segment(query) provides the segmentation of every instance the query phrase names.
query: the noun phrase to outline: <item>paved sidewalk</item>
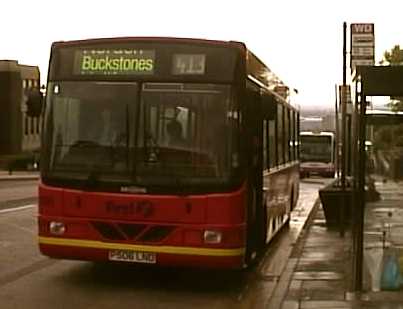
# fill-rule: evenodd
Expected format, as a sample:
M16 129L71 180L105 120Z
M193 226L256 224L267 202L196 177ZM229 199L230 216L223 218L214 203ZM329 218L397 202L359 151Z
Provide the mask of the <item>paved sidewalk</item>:
M352 243L351 230L346 232L342 239L338 230L327 229L322 206L319 204L307 225L296 246L288 263L289 272L285 271L282 276L288 277L288 286L283 293L282 309L303 309L324 308L328 309L361 308L403 309L403 286L397 291L372 291L371 280L367 265L368 261L364 260L364 268L363 289L362 293L350 293L352 281ZM387 182L389 183L377 183L377 188L381 195L381 201L367 203L364 227L364 250L380 245L381 251L383 246L399 246L398 241L403 240L403 234L400 228L403 224L403 183ZM392 232L388 230L386 242L383 238L385 226L392 226Z
M4 170L0 170L0 181L7 180L34 180L39 179L39 171L13 171L10 176L9 171Z

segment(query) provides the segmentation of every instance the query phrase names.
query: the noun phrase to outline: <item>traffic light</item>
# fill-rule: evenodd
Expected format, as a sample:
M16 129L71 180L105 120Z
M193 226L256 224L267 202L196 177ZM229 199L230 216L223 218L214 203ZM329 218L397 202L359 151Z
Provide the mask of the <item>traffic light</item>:
M28 116L33 117L38 117L40 116L42 111L43 97L42 93L37 89L33 89L28 92L28 98L26 103L27 107L27 111L26 112Z

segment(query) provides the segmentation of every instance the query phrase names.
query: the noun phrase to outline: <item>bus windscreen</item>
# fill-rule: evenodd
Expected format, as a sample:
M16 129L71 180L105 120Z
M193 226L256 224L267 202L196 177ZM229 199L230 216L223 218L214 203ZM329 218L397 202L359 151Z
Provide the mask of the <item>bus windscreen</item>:
M302 162L313 162L311 161L327 163L332 162L332 148L333 150L332 140L331 136L301 136L301 154L300 154Z
M235 114L237 101L233 100L230 86L220 85L155 83L146 83L140 88L138 83L113 82L64 81L50 83L47 98L47 103L51 110L46 120L48 129L45 137L47 151L50 155L43 165L47 176L73 180L91 180L96 179L98 183L135 181L139 185L165 185L172 182L173 177L178 181L184 181L188 184L193 183L217 184L225 182L239 166L238 146L235 137L238 131L239 119Z

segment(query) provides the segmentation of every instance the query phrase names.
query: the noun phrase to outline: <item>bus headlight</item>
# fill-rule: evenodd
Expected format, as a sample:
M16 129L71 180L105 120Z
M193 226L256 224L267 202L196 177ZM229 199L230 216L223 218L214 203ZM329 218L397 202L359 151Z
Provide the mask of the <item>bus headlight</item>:
M51 221L49 224L49 230L51 234L58 235L63 235L65 232L66 228L63 222L59 222Z
M204 243L209 244L216 244L221 243L222 239L222 232L210 230L205 230L204 233Z

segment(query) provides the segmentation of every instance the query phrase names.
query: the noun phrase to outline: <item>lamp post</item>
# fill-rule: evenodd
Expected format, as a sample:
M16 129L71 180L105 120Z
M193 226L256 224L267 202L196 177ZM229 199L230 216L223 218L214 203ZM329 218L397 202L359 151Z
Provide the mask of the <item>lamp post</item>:
M340 208L340 236L344 237L345 232L344 221L345 214L344 213L345 209L344 209L348 202L346 193L344 194L346 190L346 106L347 102L346 93L346 40L347 24L345 21L343 24L343 82L341 90L341 101L340 99L342 120L341 127L341 160L341 189L343 193L343 204Z

